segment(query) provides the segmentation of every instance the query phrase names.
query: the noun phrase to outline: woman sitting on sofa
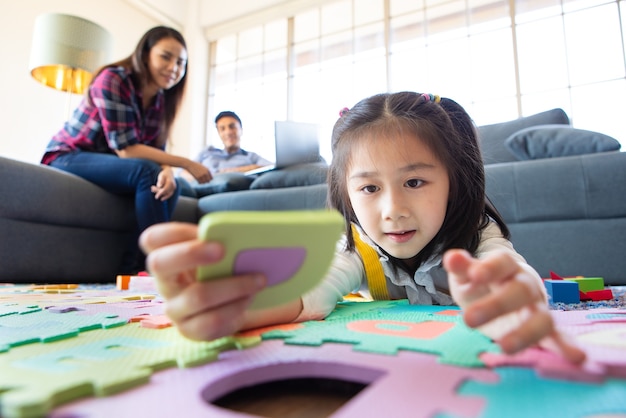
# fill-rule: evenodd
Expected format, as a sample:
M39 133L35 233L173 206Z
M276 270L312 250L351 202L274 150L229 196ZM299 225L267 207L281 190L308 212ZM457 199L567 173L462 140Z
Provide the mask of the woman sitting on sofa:
M184 37L176 29L160 26L151 29L145 33L130 56L101 68L91 82L86 94L71 117L49 143L42 159L42 163L77 175L113 193L134 195L138 234L153 224L169 221L180 193L171 167L182 167L203 184L212 178L208 169L201 164L186 158L169 154L165 150L169 132L182 98L186 82L187 52ZM143 259L134 238L130 252L138 255L129 258L119 273L132 273L143 269Z

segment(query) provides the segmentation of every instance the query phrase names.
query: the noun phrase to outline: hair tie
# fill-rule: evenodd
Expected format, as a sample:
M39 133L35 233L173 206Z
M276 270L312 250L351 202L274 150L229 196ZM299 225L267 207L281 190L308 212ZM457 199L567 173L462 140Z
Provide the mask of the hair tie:
M350 110L346 107L342 108L339 112L339 116L342 117Z
M431 101L435 103L440 103L441 99L441 97L440 96L427 93L424 93L420 95L423 97L424 97L426 101Z

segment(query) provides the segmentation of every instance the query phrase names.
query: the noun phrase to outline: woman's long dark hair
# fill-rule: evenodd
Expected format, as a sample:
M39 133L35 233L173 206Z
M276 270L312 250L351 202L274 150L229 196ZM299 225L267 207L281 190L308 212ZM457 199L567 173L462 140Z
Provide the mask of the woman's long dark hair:
M406 132L423 141L447 169L450 185L446 214L442 227L436 235L416 257L417 267L434 255L442 255L447 249L462 248L474 254L480 242L480 233L487 225L490 218L497 222L505 237L509 238L509 231L500 215L487 198L485 192L485 174L476 131L473 121L461 106L450 99L412 92L377 94L359 102L353 108L343 112L333 128L332 139L333 158L328 177L329 192L328 201L329 206L338 210L346 218L347 250L354 251L354 243L350 223L359 223L351 205L347 189L347 172L350 162L350 155L356 144L366 134L366 138L393 138L398 131Z
M106 65L100 68L92 79L92 82L105 68L117 67L121 66L131 70L135 79L141 88L151 81L151 76L147 64L150 52L153 46L161 40L165 38L172 38L179 42L186 49L186 43L184 38L180 32L170 27L162 26L157 26L147 31L142 37L131 55L121 60ZM159 146L165 146L168 138L170 129L174 121L184 94L186 84L188 63L187 63L184 74L179 82L169 89L164 91L164 118L158 143Z

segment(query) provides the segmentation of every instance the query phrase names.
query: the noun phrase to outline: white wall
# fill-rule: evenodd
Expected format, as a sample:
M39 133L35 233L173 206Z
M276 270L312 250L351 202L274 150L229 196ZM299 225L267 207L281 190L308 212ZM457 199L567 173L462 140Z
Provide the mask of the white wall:
M54 12L75 15L92 21L102 26L111 32L114 40L111 56L113 60L129 55L144 32L151 27L160 23L123 0L39 0L12 2L10 12L0 14L0 24L3 40L0 44L0 55L2 60L0 83L0 124L2 128L2 135L0 139L0 155L24 161L38 163L51 136L60 129L67 116L67 94L39 84L30 75L28 67L34 22L38 14ZM77 106L80 96L72 95L72 107Z

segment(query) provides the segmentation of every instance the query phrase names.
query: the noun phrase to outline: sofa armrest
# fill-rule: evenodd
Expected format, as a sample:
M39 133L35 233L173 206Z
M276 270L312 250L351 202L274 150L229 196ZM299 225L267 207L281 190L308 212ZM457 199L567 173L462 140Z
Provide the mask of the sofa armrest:
M0 157L0 179L11 179L0 182L0 194L2 198L0 204L0 218L7 218L22 221L59 225L123 231L134 229L135 222L133 205L135 200L113 194L79 177L48 166L32 164Z
M198 199L192 197L184 196L180 196L177 203L172 216L173 221L194 223L198 222L199 213L198 208Z

